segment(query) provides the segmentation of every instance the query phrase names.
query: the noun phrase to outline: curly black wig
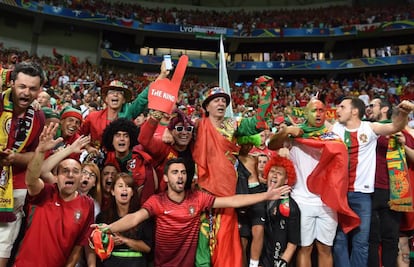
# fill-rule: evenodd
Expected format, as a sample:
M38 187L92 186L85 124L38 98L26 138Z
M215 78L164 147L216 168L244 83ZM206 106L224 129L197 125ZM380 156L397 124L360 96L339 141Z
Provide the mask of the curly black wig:
M130 145L129 147L131 151L134 146L139 145L138 141L139 129L131 120L120 118L111 122L104 130L102 139L103 143L103 145L107 150L108 151L113 151L115 150L113 146L113 138L116 133L120 131L123 132L127 132L129 136L130 140Z

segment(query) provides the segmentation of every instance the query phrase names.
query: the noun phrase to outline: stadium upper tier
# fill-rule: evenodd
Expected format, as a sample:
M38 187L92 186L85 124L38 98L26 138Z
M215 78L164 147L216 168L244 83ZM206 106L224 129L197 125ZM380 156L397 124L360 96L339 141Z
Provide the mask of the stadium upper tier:
M241 35L249 35L256 29L315 28L324 28L347 27L356 25L409 20L414 19L414 4L398 5L394 2L390 5L385 6L379 5L374 5L367 7L354 7L346 5L306 8L308 9L293 9L281 8L272 10L268 8L260 10L243 9L222 11L193 9L163 8L159 7L155 8L145 7L139 4L117 2L113 3L101 1L71 1L72 5L68 5L66 1L39 1L10 0L2 2L20 7L61 16L70 16L69 13L80 19L87 19L91 21L102 22L103 17L113 23L121 19L120 25L131 27L136 26L143 28L149 24L161 24L218 27L231 29Z
M155 48L189 49L218 52L217 36L222 35L226 38L225 47L231 58L228 68L230 72L259 72L268 71L291 72L352 72L356 72L363 68L408 68L414 64L414 57L407 50L414 42L414 6L402 6L359 8L347 6L334 6L312 9L293 10L229 11L222 12L212 11L143 8L139 5L127 4L113 4L95 0L93 6L87 1L72 1L73 5L68 7L55 3L17 0L2 1L1 6L32 14L33 26L38 35L53 22L80 25L79 30L85 28L98 29L91 43L105 41L105 32L124 33L130 35L130 47L119 49L115 46L108 49L92 48L85 55L93 58L93 53L98 54L98 63L101 59L144 65L157 65L161 60L161 55L156 53L140 54L139 49L145 47ZM317 58L289 60L285 58L281 60L272 58L273 52L276 56L292 50L327 55L323 59ZM408 52L379 56L365 55L363 49L370 50L395 45ZM217 69L217 59L190 58L190 68L209 69ZM269 53L269 59L253 60L235 59L236 53ZM35 52L46 49L45 38L41 38ZM73 56L77 56L76 49L72 49ZM121 43L126 44L128 40L120 39Z

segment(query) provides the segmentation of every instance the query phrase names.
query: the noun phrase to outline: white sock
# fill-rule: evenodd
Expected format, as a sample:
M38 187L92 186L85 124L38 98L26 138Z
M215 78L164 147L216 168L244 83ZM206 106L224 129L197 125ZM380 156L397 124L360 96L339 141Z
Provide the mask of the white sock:
M249 267L258 267L259 261L257 260L250 259Z

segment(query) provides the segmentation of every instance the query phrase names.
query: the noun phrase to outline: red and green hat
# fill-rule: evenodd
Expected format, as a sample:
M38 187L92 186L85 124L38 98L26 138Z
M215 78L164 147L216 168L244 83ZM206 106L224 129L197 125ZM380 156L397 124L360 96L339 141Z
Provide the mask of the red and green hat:
M263 75L255 79L255 84L260 87L263 88L267 86L269 86L273 87L274 85L274 81L272 77L265 75Z
M69 117L73 117L80 120L81 122L83 121L83 117L81 111L78 109L68 106L61 111L60 115L60 119L62 120Z
M225 92L223 88L219 87L214 87L204 92L204 100L202 104L202 106L206 111L206 108L209 102L215 98L220 97L224 97L226 100L226 105L227 107L230 103L230 95Z

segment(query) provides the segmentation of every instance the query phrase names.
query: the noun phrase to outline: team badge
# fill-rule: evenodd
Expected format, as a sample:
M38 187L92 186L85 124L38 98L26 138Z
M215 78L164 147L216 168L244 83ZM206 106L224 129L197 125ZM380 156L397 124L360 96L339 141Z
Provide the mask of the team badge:
M362 133L359 137L360 142L365 143L369 142L368 141L368 138L366 134L364 133Z
M274 206L272 213L273 216L276 216L277 212L278 211L277 206Z
M11 127L12 121L11 117L10 119L7 119L5 123L5 127L7 135L8 134L10 134Z
M175 154L171 152L170 152L167 157L167 160L174 158L176 158Z
M195 214L195 208L192 206L190 206L189 209L189 214L192 218Z
M132 170L136 168L136 159L132 159L127 162L127 167L128 171L132 172Z
M81 212L80 210L76 210L74 213L74 219L75 223L79 223L81 218Z

